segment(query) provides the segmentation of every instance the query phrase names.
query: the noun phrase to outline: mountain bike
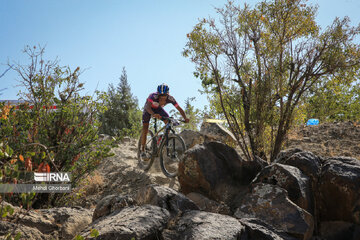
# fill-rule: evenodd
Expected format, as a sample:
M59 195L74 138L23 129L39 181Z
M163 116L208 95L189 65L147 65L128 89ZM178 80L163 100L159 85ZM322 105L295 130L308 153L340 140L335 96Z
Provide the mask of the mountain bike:
M148 171L151 167L156 157L160 157L160 163L161 169L165 176L172 178L177 176L178 166L179 162L183 157L186 150L185 143L181 136L175 133L173 127L180 125L179 121L171 117L166 118L162 118L161 120L168 120L167 124L158 131L157 128L157 120L155 117L154 126L154 133L149 129L145 145L145 152L148 156L145 160L141 156L141 135L138 143L138 152L137 154L139 166L145 171Z

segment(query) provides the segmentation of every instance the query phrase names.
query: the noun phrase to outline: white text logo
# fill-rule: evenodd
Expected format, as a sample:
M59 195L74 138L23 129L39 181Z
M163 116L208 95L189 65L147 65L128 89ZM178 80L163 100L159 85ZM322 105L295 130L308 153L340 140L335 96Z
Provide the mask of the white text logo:
M35 172L34 175L34 180L38 182L70 182L70 180L69 173L39 173Z

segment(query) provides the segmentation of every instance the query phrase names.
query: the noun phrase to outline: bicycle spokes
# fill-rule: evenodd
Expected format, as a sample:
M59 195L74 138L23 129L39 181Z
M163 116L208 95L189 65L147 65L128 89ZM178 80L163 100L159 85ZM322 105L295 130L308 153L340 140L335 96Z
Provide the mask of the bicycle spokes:
M182 158L185 151L185 146L182 139L178 136L174 135L169 137L168 141L163 144L160 150L161 164L162 169L165 175L169 177L173 177L177 175L177 173L178 165Z
M140 137L138 145L138 163L141 168L146 171L149 170L154 160L154 145L152 139L153 139L153 135L152 131L149 130L144 148L145 149L142 149L141 142L141 137Z

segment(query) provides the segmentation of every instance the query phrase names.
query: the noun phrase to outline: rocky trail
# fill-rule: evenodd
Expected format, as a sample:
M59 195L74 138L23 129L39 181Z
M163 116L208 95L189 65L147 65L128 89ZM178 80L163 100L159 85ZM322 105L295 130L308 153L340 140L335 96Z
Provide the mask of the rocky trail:
M144 187L151 184L159 184L171 188L175 190L179 190L179 183L177 178L167 178L161 171L159 163L159 158L156 158L151 168L146 172L138 167L137 152L137 140L129 138L125 138L118 146L112 149L114 156L108 158L103 161L93 175L84 180L90 184L75 190L74 194L84 189L86 197L78 199L77 201L71 202L71 206L79 205L88 208L94 208L99 200L108 195L113 194L130 195L134 194L139 190Z
M360 240L360 163L357 159L360 136L358 126L348 123L342 123L300 128L290 134L287 142L289 149L280 153L275 162L270 164L260 159L246 161L241 158L237 151L224 143L233 139L230 133L217 124L208 126L199 132L185 131L181 133L189 150L179 165L179 176L175 178L168 178L161 172L158 158L147 173L139 168L137 162L137 140L126 138L112 149L114 156L105 159L92 175L88 176L73 192L62 207L26 211L14 206L16 217L10 216L0 223L0 238L15 229L22 234L21 239L72 239L79 234L85 239L163 240L184 239L220 239L255 240L259 239L314 240ZM94 228L100 233L96 239L90 234ZM349 157L334 157L342 154Z

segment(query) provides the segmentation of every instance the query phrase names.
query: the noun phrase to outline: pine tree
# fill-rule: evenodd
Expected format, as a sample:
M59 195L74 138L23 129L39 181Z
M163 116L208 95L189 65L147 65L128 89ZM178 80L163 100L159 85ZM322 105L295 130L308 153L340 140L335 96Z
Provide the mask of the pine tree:
M110 84L107 92L108 96L108 100L106 103L108 110L101 116L102 124L102 133L108 134L112 136L124 137L125 136L137 136L140 130L141 111L138 108L138 102L137 98L132 95L130 86L127 79L127 74L124 66L120 80L116 88L113 84Z

